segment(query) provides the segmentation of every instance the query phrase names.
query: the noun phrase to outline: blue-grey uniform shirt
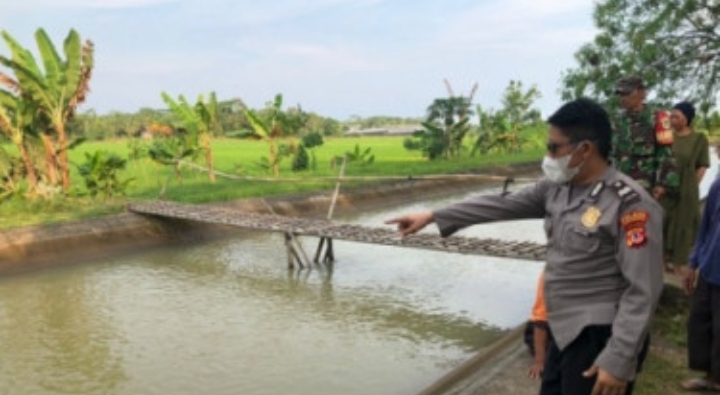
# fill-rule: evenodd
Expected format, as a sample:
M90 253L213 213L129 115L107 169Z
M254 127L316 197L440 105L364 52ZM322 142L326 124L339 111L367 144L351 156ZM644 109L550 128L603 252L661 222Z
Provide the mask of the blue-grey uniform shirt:
M612 325L612 336L594 363L619 378L630 381L635 378L638 355L647 334L647 330L663 286L662 231L662 209L652 197L634 181L612 167L608 167L601 179L590 185L580 187L554 183L546 179L507 196L480 196L434 211L434 219L442 235L446 236L473 224L515 219L544 218L548 244L545 280L545 294L549 325L556 343L561 350L571 343L587 325Z
M693 253L690 258L689 266L694 269L699 268L700 274L704 277L707 282L720 287L720 178L717 178L713 183L707 195L703 217L695 244L695 248Z

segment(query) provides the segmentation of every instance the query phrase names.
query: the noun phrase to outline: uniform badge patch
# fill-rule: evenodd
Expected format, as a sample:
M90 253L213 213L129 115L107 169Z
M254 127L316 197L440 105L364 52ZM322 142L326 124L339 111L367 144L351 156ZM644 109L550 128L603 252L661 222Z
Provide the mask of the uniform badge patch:
M620 224L626 233L626 243L629 248L637 248L646 244L647 240L647 236L645 226L649 218L649 214L647 211L639 210L635 210L623 215L620 220Z
M668 111L660 111L656 113L656 126L655 124L656 141L658 145L667 146L672 145L673 141L673 135L670 123L670 116Z
M600 210L594 206L590 206L581 217L581 223L587 228L592 228L597 225L598 221L602 214Z

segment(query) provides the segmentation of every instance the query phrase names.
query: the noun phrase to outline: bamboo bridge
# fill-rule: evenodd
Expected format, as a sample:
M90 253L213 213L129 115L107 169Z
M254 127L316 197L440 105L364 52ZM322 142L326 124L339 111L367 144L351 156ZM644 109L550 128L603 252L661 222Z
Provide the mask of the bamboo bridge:
M132 204L128 206L129 211L140 214L164 218L170 218L237 227L252 230L285 233L287 245L293 236L310 236L319 237L322 242L327 239L332 260L332 239L372 244L432 250L454 253L490 256L532 260L545 260L546 249L545 245L529 242L518 242L457 236L443 238L438 235L421 233L402 238L395 229L370 227L334 221L242 212L235 210L204 205L183 204L165 201L153 201ZM316 262L322 243L315 257Z

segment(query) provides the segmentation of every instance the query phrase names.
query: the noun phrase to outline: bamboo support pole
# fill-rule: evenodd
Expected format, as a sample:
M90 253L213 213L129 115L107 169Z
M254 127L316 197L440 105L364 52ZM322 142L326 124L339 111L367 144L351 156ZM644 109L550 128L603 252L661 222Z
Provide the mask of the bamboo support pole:
M339 194L342 181L344 177L347 164L347 155L345 155L338 176L328 213L326 218L328 221L332 219ZM314 262L318 264L318 259L321 253L325 241L327 241L323 261L325 264L334 262L333 244L330 238L321 237L316 252Z

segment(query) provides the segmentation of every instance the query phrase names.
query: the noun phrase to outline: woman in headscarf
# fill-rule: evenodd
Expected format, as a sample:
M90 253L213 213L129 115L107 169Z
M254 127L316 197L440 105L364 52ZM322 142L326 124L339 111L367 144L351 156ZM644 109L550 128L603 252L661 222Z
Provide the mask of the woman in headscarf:
M669 268L676 266L686 266L688 261L700 223L700 210L699 185L710 163L708 139L705 135L694 131L691 126L695 113L695 107L690 102L681 102L673 106L670 116L670 123L674 135L674 139L672 148L675 158L680 180L680 184L677 195L662 198L661 202L666 212L666 219L664 229L664 243L666 259Z

